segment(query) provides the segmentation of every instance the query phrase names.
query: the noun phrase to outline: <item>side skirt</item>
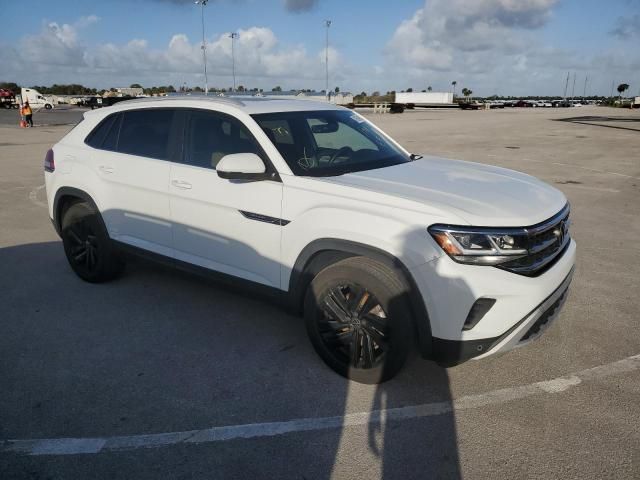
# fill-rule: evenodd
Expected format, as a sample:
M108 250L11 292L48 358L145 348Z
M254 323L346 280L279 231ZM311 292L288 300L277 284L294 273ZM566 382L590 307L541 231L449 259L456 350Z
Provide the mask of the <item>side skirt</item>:
M125 255L129 255L169 267L198 276L214 283L236 294L247 296L253 296L258 295L261 299L266 300L281 307L287 307L289 300L289 296L288 292L272 287L213 270L169 257L118 241L112 240L120 252Z

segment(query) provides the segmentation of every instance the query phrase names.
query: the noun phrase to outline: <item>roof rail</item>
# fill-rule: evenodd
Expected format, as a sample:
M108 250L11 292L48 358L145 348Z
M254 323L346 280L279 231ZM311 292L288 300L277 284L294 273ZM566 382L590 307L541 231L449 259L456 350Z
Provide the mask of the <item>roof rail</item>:
M246 105L242 101L235 98L216 96L203 96L175 95L176 96L156 97L146 97L134 98L117 103L120 104L143 103L156 101L156 102L193 100L194 101L208 101L216 103L221 103L242 106Z

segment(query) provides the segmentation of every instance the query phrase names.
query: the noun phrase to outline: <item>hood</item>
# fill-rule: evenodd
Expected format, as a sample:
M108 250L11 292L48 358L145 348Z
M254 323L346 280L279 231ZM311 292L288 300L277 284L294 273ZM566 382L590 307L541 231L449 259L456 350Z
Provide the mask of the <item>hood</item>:
M527 226L542 222L560 211L567 201L563 193L549 185L529 175L503 168L468 162L426 156L419 160L390 167L323 178L333 183L345 185L401 198L447 211L471 225L503 227L514 226Z

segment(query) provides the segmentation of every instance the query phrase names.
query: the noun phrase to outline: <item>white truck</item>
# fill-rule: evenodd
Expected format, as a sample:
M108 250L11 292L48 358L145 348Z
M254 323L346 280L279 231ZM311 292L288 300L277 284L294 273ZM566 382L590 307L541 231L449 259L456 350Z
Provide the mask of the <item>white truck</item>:
M46 96L42 94L37 90L30 88L22 88L19 103L23 104L23 103L28 101L32 108L37 109L44 108L48 110L52 109L54 104L51 98Z
M407 105L423 106L440 105L446 105L453 104L453 94L450 92L395 92L395 103Z

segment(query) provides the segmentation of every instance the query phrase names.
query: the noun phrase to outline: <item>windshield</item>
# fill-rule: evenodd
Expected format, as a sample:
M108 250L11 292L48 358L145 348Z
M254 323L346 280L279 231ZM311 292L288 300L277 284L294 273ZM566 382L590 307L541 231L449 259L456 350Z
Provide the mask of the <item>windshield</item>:
M252 116L274 144L295 175L304 176L334 176L346 173L381 168L411 161L410 157L382 135L360 116L350 111L336 110L326 111L286 112L263 114L256 114Z

